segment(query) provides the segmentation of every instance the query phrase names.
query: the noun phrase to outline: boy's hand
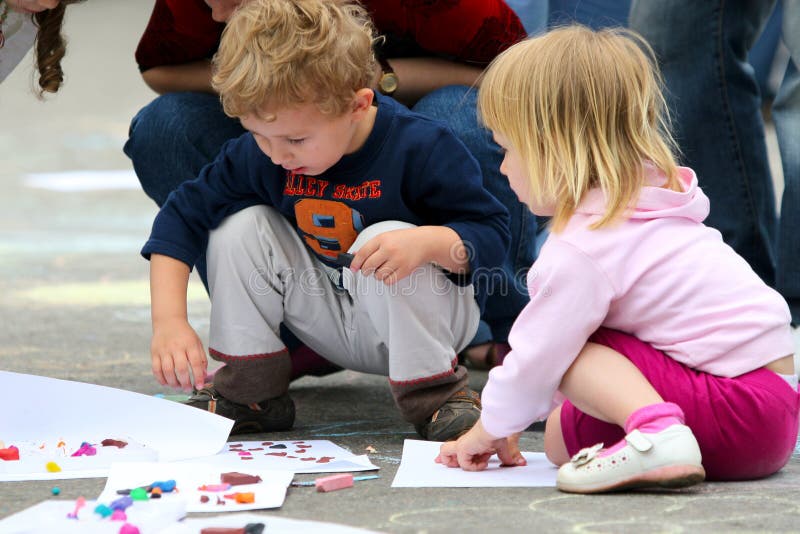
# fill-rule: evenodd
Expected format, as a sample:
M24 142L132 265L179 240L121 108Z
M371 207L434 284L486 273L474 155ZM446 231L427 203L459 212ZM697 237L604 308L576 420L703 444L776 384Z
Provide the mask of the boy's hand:
M428 245L423 228L411 228L389 231L376 236L363 245L355 254L349 268L354 272L360 270L365 276L374 275L376 279L390 285L398 282L408 276L416 269L429 261L427 255Z
M520 454L518 443L520 434L514 434L506 438L496 438L485 431L479 419L473 428L454 442L447 442L442 444L439 455L434 461L450 467L459 467L468 471L478 471L486 469L489 459L493 454L497 454L503 466L523 466L527 464L526 459Z
M198 389L203 388L207 369L207 360L201 340L196 333L186 321L181 318L154 323L154 332L151 347L152 370L156 379L160 384L188 390L192 388L192 375L194 378L194 387Z

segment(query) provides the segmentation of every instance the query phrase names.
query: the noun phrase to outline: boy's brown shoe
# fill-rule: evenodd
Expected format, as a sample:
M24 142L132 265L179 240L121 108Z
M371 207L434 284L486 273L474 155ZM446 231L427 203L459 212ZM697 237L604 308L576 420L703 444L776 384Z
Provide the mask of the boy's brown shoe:
M292 428L295 416L295 406L290 396L286 393L278 397L249 405L235 403L219 395L212 383L196 391L184 404L211 412L235 421L230 434L262 433L287 430Z
M415 425L416 430L420 436L429 441L447 441L456 439L471 429L480 418L481 410L480 395L468 388L464 388L453 395L436 411L432 415L427 422Z

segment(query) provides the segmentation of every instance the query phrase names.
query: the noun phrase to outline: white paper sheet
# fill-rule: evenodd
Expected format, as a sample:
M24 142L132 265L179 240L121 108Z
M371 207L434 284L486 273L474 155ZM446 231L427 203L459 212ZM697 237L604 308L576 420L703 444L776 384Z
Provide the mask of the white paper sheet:
M134 171L130 170L81 170L51 173L36 173L28 174L25 179L25 185L29 187L65 192L75 192L101 190L138 190L141 186Z
M212 457L202 458L202 462L224 467L229 471L240 471L244 469L263 469L289 471L295 473L321 473L377 470L379 468L372 463L366 455L356 455L328 440L292 440L290 441L240 441L228 443L222 452Z
M391 487L555 487L557 468L545 458L544 453L522 452L529 465L522 467L501 467L497 457L493 456L486 471L470 472L457 468L450 468L434 462L438 454L442 443L414 440L405 440L401 462Z
M0 521L0 532L7 534L70 534L74 533L87 534L117 534L121 526L126 522L139 528L141 534L153 534L161 532L165 526L177 524L175 523L186 515L184 501L157 501L137 502L126 510L127 521L123 522L102 518L93 512L97 501L87 501L85 506L79 510L77 519L68 519L66 514L74 512L76 501L60 500L46 500Z
M201 529L209 527L240 528L251 523L262 523L266 525L265 534L305 534L311 532L318 534L364 534L372 531L337 524L293 519L248 513L246 513L218 517L185 519L179 523L174 523L159 534L197 534Z
M172 461L212 455L222 450L233 424L231 420L167 400L108 387L31 375L0 371L0 405L7 408L0 411L0 437L6 446L36 442L48 443L51 451L57 442L76 443L108 438L119 439L128 438L156 454L159 461ZM48 473L44 466L50 458L47 454L32 460L33 465L22 470L12 461L0 461L0 481L43 480L107 476L111 461L154 459L152 455L137 456L127 452L123 448L116 457L109 457L111 450L92 456L83 456L66 460L58 473Z
M282 506L287 489L293 478L294 473L251 468L238 468L237 472L260 476L262 483L232 486L229 490L220 492L201 491L197 489L203 485L220 484L220 474L233 470L203 463L182 463L119 463L112 466L106 485L98 499L101 503L109 503L119 498L117 490L130 489L147 486L157 481L175 480L178 491L163 494L160 500L165 501L181 500L185 502L186 512L209 512L216 513L275 508ZM238 493L253 492L255 496L255 503L238 503L223 496ZM203 494L210 498L205 504L199 500ZM218 504L218 496L226 504Z

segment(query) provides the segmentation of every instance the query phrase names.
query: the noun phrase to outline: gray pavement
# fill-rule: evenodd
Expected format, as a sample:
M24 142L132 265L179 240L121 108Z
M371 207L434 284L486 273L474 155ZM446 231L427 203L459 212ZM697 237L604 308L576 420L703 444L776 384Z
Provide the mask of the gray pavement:
M121 151L130 117L153 96L141 81L131 55L149 14L153 1L102 0L70 8L66 30L70 39L65 68L67 79L63 92L41 103L30 92L30 60L26 60L0 88L0 324L0 369L89 382L150 394L165 392L152 378L149 369L149 301L146 262L137 255L157 209L136 189L60 192L29 187L25 181L28 173L131 168ZM265 515L322 520L388 532L501 531L600 532L800 532L800 461L794 458L782 472L766 480L740 483L708 483L680 492L646 492L584 497L563 494L553 489L391 489L404 438L414 438L413 429L397 416L384 379L345 372L320 379L304 378L290 388L299 408L296 428L288 433L268 436L277 439L330 439L359 454L372 445L371 460L381 467L381 479L358 483L354 489L321 495L308 488L290 488L284 507ZM51 497L52 482L0 483L0 518ZM58 481L62 499L99 495L104 479ZM209 307L199 283L194 281L190 306L191 322L205 337ZM542 432L526 432L522 442L526 450L542 450ZM481 388L487 374L472 373L473 387ZM0 440L13 429L2 428L0 415Z

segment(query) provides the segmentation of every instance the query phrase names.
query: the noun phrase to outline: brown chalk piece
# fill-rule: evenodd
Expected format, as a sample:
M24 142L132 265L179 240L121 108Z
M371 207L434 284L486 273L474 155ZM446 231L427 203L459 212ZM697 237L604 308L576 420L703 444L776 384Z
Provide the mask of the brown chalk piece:
M128 443L124 441L120 440L110 439L105 439L101 441L101 445L105 447L110 446L112 446L117 447L121 449L128 445Z
M250 523L241 528L213 527L208 527L201 530L201 534L262 534L265 526L263 523Z
M315 487L318 492L329 492L354 486L353 474L338 474L320 478L315 480Z
M206 495L202 495L200 498L200 502L202 503L206 503L210 501L210 498Z
M227 483L233 486L248 484L253 484L261 482L262 480L260 476L247 474L238 472L229 472L220 474L220 480L223 484Z

